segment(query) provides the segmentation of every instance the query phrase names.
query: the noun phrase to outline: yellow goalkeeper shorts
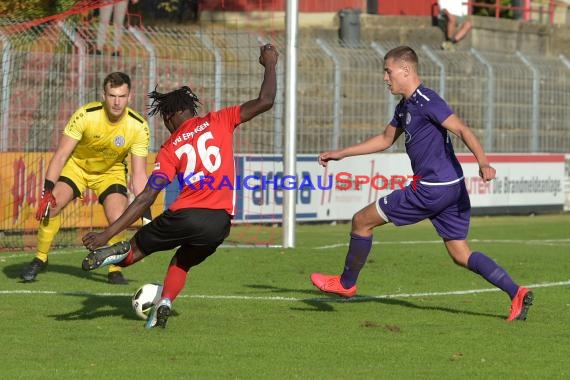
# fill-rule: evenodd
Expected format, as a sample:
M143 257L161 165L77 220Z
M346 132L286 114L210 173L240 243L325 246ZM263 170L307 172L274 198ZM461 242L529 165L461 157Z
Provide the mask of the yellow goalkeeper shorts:
M59 180L71 186L74 192L74 197L80 197L87 188L93 190L97 196L100 204L102 204L106 196L112 193L120 193L127 196L127 169L125 164L119 163L110 168L104 173L91 174L86 172L71 160L68 160L61 172Z

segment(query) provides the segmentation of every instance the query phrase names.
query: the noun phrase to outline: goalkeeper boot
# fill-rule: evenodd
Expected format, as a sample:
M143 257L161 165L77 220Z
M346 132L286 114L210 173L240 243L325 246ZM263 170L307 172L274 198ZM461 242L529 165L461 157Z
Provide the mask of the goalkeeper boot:
M534 300L534 296L532 292L528 288L520 287L512 301L511 306L510 313L506 321L521 320L526 320L528 311Z
M82 265L83 270L90 271L100 267L119 263L127 256L130 249L130 243L126 241L122 241L110 246L106 246L96 249L88 254L84 259Z
M326 275L318 273L313 273L310 277L313 284L315 286L319 289L324 292L333 293L347 298L351 297L355 295L357 289L356 285L349 288L345 288L342 284L340 280L340 276L336 276Z
M108 283L116 285L128 285L128 281L123 275L121 271L115 271L113 272L109 272L108 275Z
M155 327L161 327L165 329L168 318L170 315L172 306L170 299L166 298L161 298L155 307L153 307L152 311L148 318L146 323L145 328L149 329Z
M25 282L31 282L36 280L37 274L41 271L46 269L48 262L44 262L37 258L35 258L21 271L20 278Z

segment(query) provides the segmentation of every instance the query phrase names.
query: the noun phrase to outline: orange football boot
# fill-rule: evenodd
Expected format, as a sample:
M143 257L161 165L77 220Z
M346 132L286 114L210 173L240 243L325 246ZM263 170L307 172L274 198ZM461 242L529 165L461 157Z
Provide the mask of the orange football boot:
M526 320L528 311L533 302L534 298L533 292L526 288L520 286L515 296L512 300L510 311L507 321L520 320Z
M310 277L313 285L319 289L324 292L333 293L339 295L343 297L349 298L355 295L357 289L356 284L350 288L344 288L340 281L340 276L325 275L318 273L313 273Z

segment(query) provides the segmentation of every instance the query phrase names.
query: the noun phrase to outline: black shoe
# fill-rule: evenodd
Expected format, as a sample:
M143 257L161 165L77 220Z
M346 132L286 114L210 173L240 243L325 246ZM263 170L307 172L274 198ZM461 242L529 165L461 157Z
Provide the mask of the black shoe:
M122 272L118 271L114 271L116 272L109 272L108 275L108 283L118 285L128 285L128 280L123 276Z
M130 249L130 243L126 241L121 241L111 246L107 246L96 249L88 254L83 260L82 265L83 270L88 271L104 266L119 263L126 257Z
M30 282L35 281L37 275L40 271L44 270L47 266L48 262L44 262L37 258L35 258L21 271L20 278L25 282Z

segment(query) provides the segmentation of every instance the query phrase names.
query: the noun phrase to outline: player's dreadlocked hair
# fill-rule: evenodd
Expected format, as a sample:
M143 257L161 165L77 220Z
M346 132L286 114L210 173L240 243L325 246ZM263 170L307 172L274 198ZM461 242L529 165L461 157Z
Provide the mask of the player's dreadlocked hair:
M149 117L158 114L164 119L169 118L177 112L189 110L193 116L197 116L200 102L198 98L188 86L183 86L183 87L165 94L157 92L156 89L148 94L152 102L149 106Z

